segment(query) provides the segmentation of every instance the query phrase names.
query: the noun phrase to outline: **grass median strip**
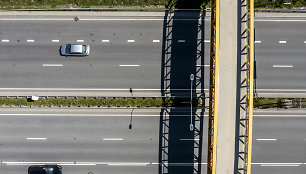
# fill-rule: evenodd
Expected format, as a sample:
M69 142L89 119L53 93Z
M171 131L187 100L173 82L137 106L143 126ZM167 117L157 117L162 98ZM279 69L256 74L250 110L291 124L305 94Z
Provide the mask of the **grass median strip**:
M52 107L50 106L57 107L163 107L186 106L190 106L190 98L173 98L169 97L165 98L159 97L41 97L37 100L31 100L31 98L23 97L0 97L0 106L4 107L8 107L12 106L17 107ZM193 106L202 106L202 100L200 99L198 100L194 100Z

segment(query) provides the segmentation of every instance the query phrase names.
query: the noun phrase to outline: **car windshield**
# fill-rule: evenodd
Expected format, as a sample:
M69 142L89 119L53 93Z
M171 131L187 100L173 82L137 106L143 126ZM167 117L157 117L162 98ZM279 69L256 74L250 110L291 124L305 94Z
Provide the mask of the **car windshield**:
M85 53L86 51L86 46L84 45L82 45L82 53Z
M66 47L66 53L70 53L71 49L71 45L69 44L67 44Z
M46 174L48 173L44 170L39 170L41 171L31 171L30 174Z

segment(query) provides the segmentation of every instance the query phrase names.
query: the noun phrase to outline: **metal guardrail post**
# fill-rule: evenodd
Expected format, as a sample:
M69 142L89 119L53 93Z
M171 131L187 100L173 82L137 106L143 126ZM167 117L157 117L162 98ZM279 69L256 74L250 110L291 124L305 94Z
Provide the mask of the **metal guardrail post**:
M209 111L208 134L208 145L207 174L215 174L216 172L216 158L217 124L217 115L218 105L218 85L219 51L219 0L212 0L211 15L211 30L210 53L210 67L209 102Z

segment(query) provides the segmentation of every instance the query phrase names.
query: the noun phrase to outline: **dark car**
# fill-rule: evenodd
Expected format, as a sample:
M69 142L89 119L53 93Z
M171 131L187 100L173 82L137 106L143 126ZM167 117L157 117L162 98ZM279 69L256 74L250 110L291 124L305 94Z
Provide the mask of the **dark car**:
M40 166L30 166L28 169L28 174L62 174L62 170L61 166L55 165L44 165Z

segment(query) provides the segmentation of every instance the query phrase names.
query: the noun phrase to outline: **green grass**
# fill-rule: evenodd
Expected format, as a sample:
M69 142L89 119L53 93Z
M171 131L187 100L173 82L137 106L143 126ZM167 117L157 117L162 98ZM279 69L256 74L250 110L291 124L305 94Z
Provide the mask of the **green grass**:
M112 97L107 98L105 97L97 97L99 98L91 97L76 97L78 98L70 97L67 98L63 97L58 98L54 97L43 98L39 98L39 100L34 101L30 100L25 97L15 98L17 97L12 97L8 98L4 97L0 97L0 106L30 106L34 107L45 106L50 107L48 106L61 107L163 107L186 106L190 106L190 104L185 102L191 100L188 98L177 98L147 97L149 98L143 97L120 97L116 98ZM194 100L194 106L202 106L202 100Z
M299 106L298 101L299 103L299 99L293 98L255 98L254 101L254 108L264 109L269 108L293 108L304 107L306 106L302 104L305 103L306 99L301 99L301 106Z
M92 7L97 8L120 6L135 6L139 7L152 6L165 6L168 0L0 0L0 7L3 9L18 9L27 8L31 9L40 8L46 9L51 8L68 8L72 7L77 8L88 8Z

